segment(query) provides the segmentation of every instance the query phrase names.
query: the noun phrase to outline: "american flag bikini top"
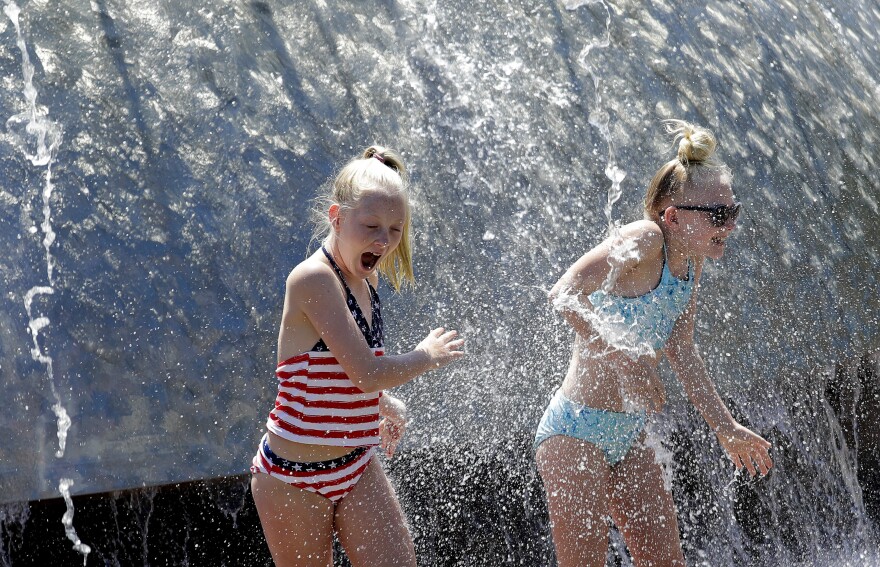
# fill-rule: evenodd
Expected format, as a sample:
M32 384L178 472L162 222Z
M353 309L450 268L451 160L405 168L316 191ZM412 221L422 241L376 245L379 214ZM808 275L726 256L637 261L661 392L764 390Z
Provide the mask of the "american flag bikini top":
M347 284L341 270L327 249L322 246L322 250L339 278L344 288L349 309L370 348L382 348L384 343L383 321L381 315L381 306L378 294L371 284L367 281L370 293L372 329L367 322L353 294ZM327 352L329 350L321 338L311 350L321 352Z

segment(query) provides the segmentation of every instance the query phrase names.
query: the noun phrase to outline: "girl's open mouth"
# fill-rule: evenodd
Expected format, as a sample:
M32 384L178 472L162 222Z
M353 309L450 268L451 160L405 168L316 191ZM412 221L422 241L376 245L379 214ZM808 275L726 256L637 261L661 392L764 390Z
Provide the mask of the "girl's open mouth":
M363 268L367 271L373 270L376 265L381 257L381 255L377 255L371 252L364 252L361 257L361 263Z

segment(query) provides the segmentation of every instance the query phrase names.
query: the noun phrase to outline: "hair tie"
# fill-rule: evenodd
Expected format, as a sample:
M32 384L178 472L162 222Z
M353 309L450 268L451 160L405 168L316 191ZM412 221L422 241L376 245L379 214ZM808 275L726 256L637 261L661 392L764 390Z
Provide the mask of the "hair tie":
M384 164L385 162L385 158L378 153L374 153L371 157L372 157Z

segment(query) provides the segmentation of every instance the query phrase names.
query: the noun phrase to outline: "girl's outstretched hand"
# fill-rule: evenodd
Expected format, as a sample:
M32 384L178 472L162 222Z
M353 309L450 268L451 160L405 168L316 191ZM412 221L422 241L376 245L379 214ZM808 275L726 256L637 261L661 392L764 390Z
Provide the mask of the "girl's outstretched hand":
M753 478L759 470L762 476L766 475L773 464L768 451L771 446L769 442L745 427L734 421L732 425L719 427L716 433L717 438L738 470L745 467Z
M464 355L461 349L464 343L464 339L456 339L457 331L453 330L447 331L441 327L432 330L425 339L421 341L415 350L424 352L428 356L432 366L438 368L445 366Z

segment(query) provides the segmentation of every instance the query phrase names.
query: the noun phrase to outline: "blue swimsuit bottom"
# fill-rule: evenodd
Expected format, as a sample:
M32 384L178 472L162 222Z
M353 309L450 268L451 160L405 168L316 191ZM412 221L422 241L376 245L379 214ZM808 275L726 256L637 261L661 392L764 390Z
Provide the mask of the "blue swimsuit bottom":
M555 435L564 435L592 443L602 450L609 464L614 465L624 458L644 429L646 420L644 411L636 413L624 413L595 409L575 403L564 396L560 387L555 394L544 413L537 430L534 445L535 450L545 440Z

